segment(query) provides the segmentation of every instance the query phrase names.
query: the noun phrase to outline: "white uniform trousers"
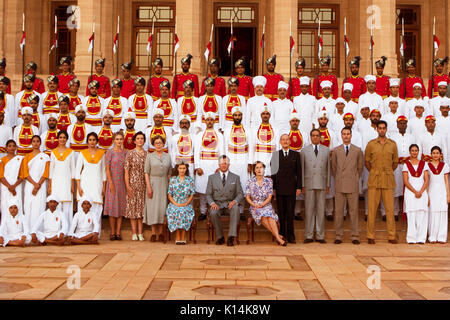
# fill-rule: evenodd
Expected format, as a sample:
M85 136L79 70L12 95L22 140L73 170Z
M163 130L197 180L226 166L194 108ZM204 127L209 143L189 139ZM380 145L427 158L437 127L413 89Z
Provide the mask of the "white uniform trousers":
M407 212L407 232L406 239L408 243L425 243L427 235L428 219L428 212L424 210L418 210Z
M428 221L428 235L429 233L428 240L431 242L447 242L448 219L448 215L447 211L441 211L439 212L429 212Z
M99 233L98 237L100 238L102 228L101 225L102 220L103 204L91 202L92 206L90 210L93 214L94 213L98 220L99 224ZM81 202L79 200L78 203L78 212L82 212ZM73 215L69 221L71 222L70 225L71 225L73 219Z

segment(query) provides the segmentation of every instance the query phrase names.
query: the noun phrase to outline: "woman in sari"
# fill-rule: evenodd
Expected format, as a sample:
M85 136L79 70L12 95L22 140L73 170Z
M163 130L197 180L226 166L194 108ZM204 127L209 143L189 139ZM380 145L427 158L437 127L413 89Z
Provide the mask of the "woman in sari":
M6 143L6 149L7 155L3 157L0 161L1 202L2 221L9 213L8 204L12 198L17 198L19 209L20 212L22 209L22 190L23 188L21 184L23 180L20 170L23 158L23 156L16 155L17 145L14 140L8 140Z
M33 136L31 141L32 147L32 151L25 156L22 162L22 176L25 181L24 192L24 213L27 220L28 226L33 226L39 217L46 209L47 185L47 180L49 176L49 169L50 159L48 155L40 151L41 141L40 135Z

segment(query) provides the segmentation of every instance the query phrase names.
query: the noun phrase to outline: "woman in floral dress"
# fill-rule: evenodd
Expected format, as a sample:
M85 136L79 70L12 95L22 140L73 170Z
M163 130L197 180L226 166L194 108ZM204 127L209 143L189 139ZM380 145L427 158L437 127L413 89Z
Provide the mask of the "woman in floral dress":
M140 131L133 136L133 141L137 147L127 153L124 166L125 172L125 182L127 191L126 202L126 213L125 217L131 219L132 233L132 240L135 241L137 240L144 241L143 232L143 217L145 205L145 194L146 188L144 170L147 153L143 148L145 141L145 135Z
M195 193L194 181L192 177L189 176L188 165L184 163L176 165L174 169L175 175L170 178L168 193L168 198L170 202L166 211L169 231L172 232L176 230L176 244L186 244L186 231L189 230L194 217L194 210L192 205L192 201Z
M283 237L279 235L277 223L278 217L274 211L271 203L273 192L273 182L271 178L264 177L265 165L260 161L255 162L254 172L255 176L248 180L245 191L246 200L250 205L251 214L257 225L261 224L271 232L279 244L286 247L287 242Z
M111 232L110 236L110 240L122 240L120 234L122 219L125 214L126 207L122 204L126 203L126 189L124 175L124 163L127 152L123 148L123 142L124 138L123 133L118 132L113 135L114 147L106 152L105 159L106 160L105 165L107 180L107 186L105 196L104 214L109 216L110 228Z

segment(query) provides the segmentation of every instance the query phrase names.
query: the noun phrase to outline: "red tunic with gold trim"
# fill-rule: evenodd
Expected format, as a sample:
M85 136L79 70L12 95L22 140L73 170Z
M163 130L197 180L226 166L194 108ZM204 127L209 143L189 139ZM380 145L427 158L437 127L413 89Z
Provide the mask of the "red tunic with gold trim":
M206 129L202 137L201 142L201 147L206 149L208 150L202 150L200 154L200 159L203 160L217 160L219 155L216 151L211 151L216 149L218 144L218 137L214 129Z
M194 83L194 87L193 94L195 97L199 97L199 85L198 76L194 74L190 73L184 74L186 73L180 73L182 74L177 74L175 77L174 83L172 87L172 98L175 98L175 92L177 93L176 95L176 99L184 95L184 90L183 83L187 80L192 80ZM175 86L175 82L176 84L176 89Z
M99 132L98 135L98 144L99 148L106 149L110 149L113 144L113 133L111 128L102 127Z
M244 154L248 153L248 145L247 136L244 128L242 124L237 126L233 124L230 130L230 141L228 144L228 148L227 152L234 154Z
M376 87L375 92L379 95L384 99L388 97L390 94L390 85L389 81L390 77L385 75L379 76L377 74L376 79Z
M290 142L291 140L290 146L289 148L294 151L299 152L300 152L303 147L304 143L303 137L301 132L299 131L301 130L290 130L289 134Z
M70 148L78 152L84 150L88 148L86 141L87 134L85 125L84 124L80 124L74 123L72 132L69 132L69 135L71 135L70 140Z
M224 97L226 94L226 87L225 80L221 77L217 76L213 77L209 74L208 73L208 77L210 77L214 79L215 80L215 84L213 93L220 96L220 97ZM205 94L205 86L203 80L200 93L200 97L201 96Z
M134 134L135 136L135 130L131 131L126 130L124 133L124 140L123 145L124 149L129 151L134 149L136 146L133 140Z
M239 82L239 86L237 92L238 95L241 95L245 97L246 101L251 97L255 96L254 87L252 81L252 77L245 75L241 76L237 75L236 77L238 78Z
M156 107L157 108L161 109L164 111L164 115L163 126L167 127L171 127L174 125L175 119L175 111L177 111L173 108L176 107L175 101L172 99L167 98L169 99L160 99L156 101L160 101Z
M147 129L150 131L147 138L148 140L148 152L152 153L156 150L152 144L152 140L154 137L158 135L164 138L165 142L163 151L168 154L168 140L170 139L171 135L167 132L166 134L166 130L164 126L159 127L154 126L150 129Z
M257 131L257 138L255 152L268 153L275 151L275 149L270 143L274 138L274 131L272 125L268 124L263 124L261 123Z
M69 112L73 114L75 113L75 109L78 105L82 104L82 100L80 96L72 96L69 94L68 96L70 101L69 104Z
M421 77L415 76L409 76L409 75L405 78L406 84L406 99L405 98L404 90L403 77L401 80L399 93L400 97L404 99L407 101L414 97L413 90L413 85L416 83L420 83L422 86L422 93L421 95L423 99L426 95L426 89L424 85L423 80Z
M450 77L446 74L435 74L433 77L433 91L431 88L432 86L431 82L432 82L430 78L429 80L428 87L428 91L427 91L430 98L431 98L435 97L439 95L438 90L438 83L444 81L448 83L446 84L450 84Z
M7 95L8 94L11 94L11 82L10 82L6 90ZM0 74L0 76L6 77L9 78L4 74Z
M149 83L148 81L146 92L148 94L152 96L153 101L155 101L161 98L160 88L159 87L160 83L166 80L169 81L167 78L160 76L158 76L154 75L151 79Z
M132 95L136 93L135 86L135 80L132 78L126 80L125 79L121 79L123 85L120 93L121 96L126 98L127 99Z
M314 78L313 83L313 93L316 98L317 96L317 87L319 90L319 100L322 96L323 98L322 89L320 85L323 81L328 81L332 82L331 93L332 98L334 99L338 98L338 84L336 76L333 74L329 73L327 74L323 73L319 75L319 86L317 86L317 77Z
M320 144L325 146L329 148L330 148L331 144L331 136L330 136L328 128L326 129L319 129L321 137Z
M192 164L194 163L193 146L193 142L190 134L177 134L174 139L177 139L175 148L176 149L172 151L175 152L175 161L183 161Z
M75 75L71 73L66 73L68 74L63 74L57 75L59 81L58 86L59 84L59 89L58 91L64 94L70 93L69 92L69 82L75 78L77 77Z
M86 106L87 110L86 114L86 118L85 120L87 124L94 126L101 126L102 124L101 111L102 113L102 105L99 96L91 97L93 96L88 96L86 99Z
M213 122L218 123L219 123L219 104L216 99L216 97L214 94L213 96L205 95L205 97L203 101L202 110L202 123L206 123L205 116L204 116L207 112L211 112L215 114L216 114L215 121Z
M186 115L190 116L191 120L191 123L195 122L197 118L197 106L198 102L197 98L193 97L183 97L177 102L180 106L179 111L180 109L180 115Z
M107 76L94 74L92 77L92 81L93 80L99 81L100 87L98 90L98 95L102 97L103 98L107 98L112 95L111 94L111 89L110 80ZM87 84L86 91L86 96L90 95L89 94L89 89ZM91 81L91 77L89 76L87 83L88 85Z
M42 102L43 112L43 114L57 113L59 112L58 99L58 92L47 92L46 96Z
M272 101L275 101L278 97L278 85L279 81L284 81L284 77L280 74L276 73L267 73L263 75L267 80L266 87L265 85L264 91L264 95Z
M292 78L291 83L291 87L293 88L288 88L287 93L287 98L299 96L301 93L300 83L300 79L298 76L294 78ZM311 84L308 89L308 93L311 95L312 95L312 91ZM290 94L292 90L292 95L290 95Z
M32 90L33 90L39 93L39 94L43 94L45 92L45 88L44 81L40 78L36 77L34 82L33 85ZM22 82L21 91L25 89L25 87L23 83Z
M351 83L353 86L352 94L351 98L354 102L358 102L360 95L366 92L367 90L366 84L364 78L360 77L359 75L355 76L351 76L346 78L343 83ZM341 96L343 93L343 87L342 85Z
M30 95L34 94L34 91L24 91L24 92L21 98L20 103L19 102L20 107L18 111L18 117L21 118L21 109L25 107L29 107L28 98Z
M231 112L234 107L237 106L242 107L242 105L241 100L240 100L238 95L234 96L230 94L228 97L227 101L225 102L225 106L226 110L224 110L225 112L225 121L227 121L234 122L233 117Z
M41 128L41 120L40 116L38 112L34 112L32 115L32 125L39 129Z
M17 150L17 154L22 156L27 154L31 152L32 150L31 142L34 135L39 135L39 133L36 127L32 126L28 126L20 125L21 126L17 126L14 130L14 139L16 142L18 147Z
M67 131L68 128L72 123L70 115L71 115L70 113L66 114L59 113L61 114L58 115L58 119L57 128L58 130L62 130Z
M112 110L114 113L112 124L113 125L121 125L122 117L121 118L123 108L120 97L111 97L108 104L106 108L108 110Z
M45 149L44 152L45 153L50 156L50 155L52 151L53 150L58 147L59 143L57 138L58 130L49 130L44 133L45 136L43 138L43 144Z

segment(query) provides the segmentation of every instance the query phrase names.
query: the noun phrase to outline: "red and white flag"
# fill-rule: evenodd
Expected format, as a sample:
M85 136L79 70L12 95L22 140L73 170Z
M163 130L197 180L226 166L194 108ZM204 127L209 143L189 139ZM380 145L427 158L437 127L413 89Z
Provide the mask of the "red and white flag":
M117 31L114 38L113 45L113 53L116 54L118 48L119 34L119 29L120 17L118 17Z
M207 63L209 60L209 56L211 52L212 39L213 33L214 24L212 24L210 36L210 38L205 50L204 55Z
M263 29L261 38L260 42L260 46L262 49L265 48L265 15L264 18Z
M295 42L292 35L290 37L290 47L291 55L293 54L295 47Z
M58 47L57 34L57 17L55 14L55 22L54 37L52 45L49 51L49 54L56 48Z
M25 45L26 36L25 31L25 15L23 12L23 20L22 35L20 43L20 48L23 53L23 49Z
M151 52L153 38L154 30L154 21L153 19L152 26L152 31L150 35L149 35L147 47L147 52L149 56Z
M322 47L323 49L323 42L320 32L320 26L321 22L319 18L318 31L318 58L320 62Z
M295 42L292 35L292 21L290 18L290 52L291 58L293 53L295 46Z
M348 56L350 50L349 45L349 43L346 32L346 18L344 18L344 43L345 51L345 55Z
M370 30L371 34L370 35L370 43L369 50L373 50L374 43L373 36L373 29L371 26Z
M179 41L177 34L177 19L175 16L175 24L174 41L174 55L175 55L180 46Z
M95 28L95 22L93 22L93 29L91 37L89 39L89 47L88 52L91 52L94 46L94 42Z
M401 43L400 48L399 50L402 57L403 59L404 57L404 51L406 48L405 38L404 33L404 18L402 18L402 26Z
M231 35L229 44L227 50L229 55L231 54L231 50L235 49L234 48L233 31L232 21L233 22L231 19Z
M434 52L435 50L434 54L436 57L440 44L440 42L437 36L435 34L434 37Z

